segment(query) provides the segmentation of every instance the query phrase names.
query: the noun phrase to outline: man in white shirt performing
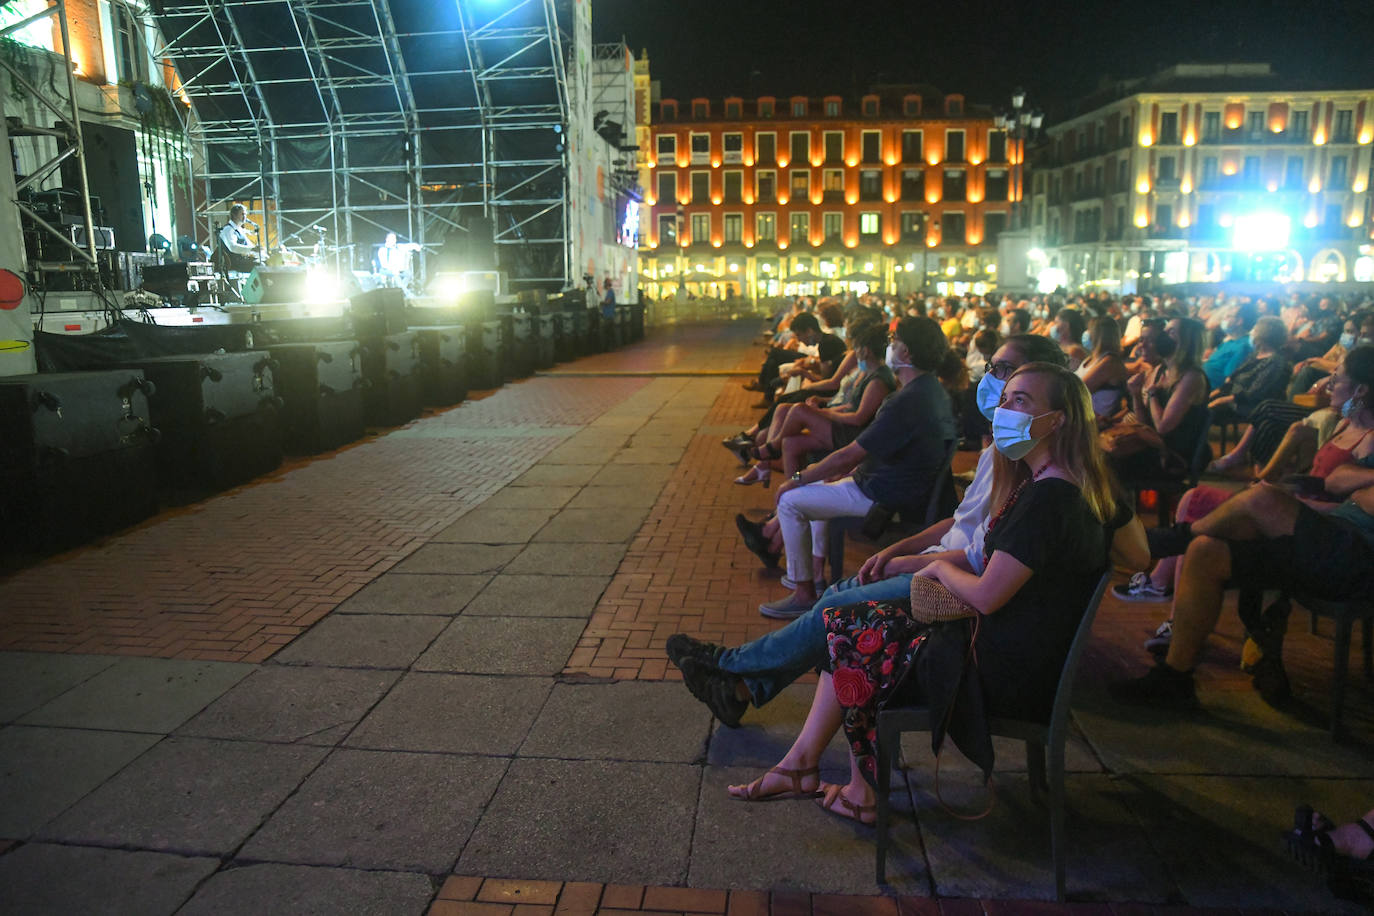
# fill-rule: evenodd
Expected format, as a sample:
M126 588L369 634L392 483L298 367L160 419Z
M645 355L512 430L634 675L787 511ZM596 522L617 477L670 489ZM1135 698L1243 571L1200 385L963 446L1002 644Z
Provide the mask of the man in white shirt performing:
M228 268L233 271L250 272L259 264L258 249L250 240L245 227L252 227L255 231L257 227L247 221L246 209L243 205L234 204L229 211L229 223L219 231L219 242L227 256Z
M981 572L992 479L991 446L980 457L975 476L953 516L875 554L861 568L858 575L832 585L809 610L784 627L736 648L724 648L680 633L669 637L666 646L667 657L682 671L687 688L728 727L737 727L750 702L760 708L796 679L827 660L826 632L822 614L825 608L873 600L907 599L913 574L943 553L962 552L975 572ZM1029 362L1048 362L1063 366L1067 360L1061 349L1046 337L1022 335L1009 338L994 354L978 390L977 407L989 418L999 401L1002 386L1014 370Z
M413 252L419 250L421 246L415 243L399 243L395 232L388 232L385 237L384 244L378 247L376 255L378 273L384 277L386 285L404 287L409 281L411 274L411 257Z

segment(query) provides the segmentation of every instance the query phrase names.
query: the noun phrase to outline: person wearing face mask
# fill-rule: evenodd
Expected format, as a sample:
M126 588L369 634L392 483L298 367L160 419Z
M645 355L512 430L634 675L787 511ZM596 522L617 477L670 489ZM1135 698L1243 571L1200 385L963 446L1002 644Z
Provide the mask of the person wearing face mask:
M934 721L945 723L960 749L989 776L994 761L987 719L995 715L1042 720L1052 703L1062 665L1086 604L1108 562L1109 544L1134 521L1128 502L1120 500L1097 445L1090 401L1080 380L1061 366L1032 362L1008 378L1000 405L993 410L996 447L990 505L997 508L988 522L981 572L975 573L965 561L936 558L918 573L907 599L829 607L824 613L829 655L802 732L778 764L751 783L727 788L733 798L748 801L811 795L826 812L867 824L872 823L877 775L874 748L877 710L886 704L929 704ZM942 627L920 623L911 616L913 602L933 591L965 604L976 619L976 669L965 676L963 659L971 656L967 626ZM848 782L828 785L819 780L819 757L842 726L851 751Z
M1204 363L1204 371L1211 385L1215 387L1229 377L1249 358L1251 351L1250 332L1257 320L1258 314L1252 302L1228 307L1225 317L1221 319L1220 324L1224 337Z
M1141 349L1146 369L1133 374L1127 382L1131 410L1125 418L1103 431L1103 446L1116 473L1124 482L1157 477L1163 472L1183 473L1200 437L1205 436L1207 381L1200 364L1204 327L1198 320L1186 318L1171 319L1161 332L1158 321L1152 321L1142 330Z
M1116 412L1126 391L1125 383L1129 376L1121 352L1119 327L1114 320L1106 316L1093 319L1088 330L1084 332L1082 342L1089 355L1075 371L1090 391L1095 415L1099 418L1109 417Z
M1049 337L1064 349L1069 361L1069 369L1076 370L1089 353L1081 343L1083 335L1086 330L1086 322L1081 311L1073 308L1064 308L1059 310L1050 326Z
M1292 404L1283 398L1292 368L1283 354L1287 336L1281 320L1267 317L1258 320L1251 332L1252 355L1212 395L1209 403L1215 424L1237 419L1251 423L1233 450L1209 464L1208 471L1215 473L1223 473L1239 467L1249 459L1259 464L1267 462L1290 424L1310 413L1312 409Z
M1345 321L1337 341L1324 355L1301 360L1294 365L1294 374L1288 389L1290 399L1312 387L1316 382L1330 374L1348 351L1361 341L1374 342L1374 312L1356 315Z
M831 585L808 610L783 628L735 648L726 648L680 633L669 638L666 648L670 661L682 670L688 687L725 725L736 728L749 703L761 708L797 678L824 663L827 652L822 614L825 608L864 601L897 600L909 594L911 576L937 557L963 555L971 570L983 569L983 542L991 490L994 448L983 449L973 478L952 516L881 550L864 562L856 575ZM1042 336L1024 335L1007 340L989 360L977 389L977 408L989 421L1000 402L1003 386L1014 371L1030 361L1063 365L1063 351ZM1133 562L1128 544L1117 559L1126 566ZM1133 569L1144 565L1137 548Z

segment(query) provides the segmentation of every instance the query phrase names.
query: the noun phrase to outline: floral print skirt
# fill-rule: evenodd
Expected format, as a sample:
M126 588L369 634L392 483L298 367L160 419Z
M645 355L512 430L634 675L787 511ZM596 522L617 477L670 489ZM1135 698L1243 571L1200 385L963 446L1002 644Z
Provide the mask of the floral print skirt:
M824 614L831 671L836 698L843 710L843 726L852 753L865 780L876 787L876 732L878 712L891 696L911 678L917 651L926 639L930 627L911 618L907 601L871 601L825 609Z

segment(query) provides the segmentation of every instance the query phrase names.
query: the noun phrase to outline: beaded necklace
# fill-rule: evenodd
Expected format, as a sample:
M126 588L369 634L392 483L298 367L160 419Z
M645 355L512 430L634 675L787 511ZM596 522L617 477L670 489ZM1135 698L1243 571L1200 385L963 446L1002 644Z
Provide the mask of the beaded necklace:
M1032 482L1036 480L1048 469L1052 466L1053 461L1047 461L1040 469L1034 472L1030 478L1024 479L1010 495L990 521L987 528L989 533L995 528L1014 505L1024 489Z

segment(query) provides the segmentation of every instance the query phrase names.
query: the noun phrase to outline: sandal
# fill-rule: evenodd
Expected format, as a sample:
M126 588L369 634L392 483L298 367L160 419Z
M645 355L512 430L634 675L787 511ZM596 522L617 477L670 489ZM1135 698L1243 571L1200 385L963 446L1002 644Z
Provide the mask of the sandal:
M739 477L734 478L734 484L747 486L762 482L765 489L769 487L770 479L771 469L760 465L755 465L745 474Z
M1292 830L1284 832L1283 837L1291 858L1323 877L1329 877L1338 871L1374 874L1374 851L1364 859L1356 859L1338 854L1329 834L1337 826L1328 818L1312 809L1309 805L1299 805L1294 811L1294 825ZM1374 828L1361 817L1355 821L1374 840Z
M764 774L745 786L742 794L729 793L732 798L743 801L764 801L816 797L819 793L819 779L817 789L809 790L802 789L802 781L805 777L818 775L819 767L812 767L800 770L777 767L773 767ZM789 778L792 783L792 788L763 793L759 790L765 778L773 773Z
M770 441L765 442L751 449L749 454L757 461L772 461L782 459L782 454L778 448Z
M822 809L836 816L851 820L863 826L875 826L877 805L856 805L843 795L844 785L821 783L816 802ZM844 806L844 811L838 810L834 807L836 799ZM873 819L865 820L865 814L871 814Z
M736 456L741 466L747 466L749 462L749 457L752 450L752 439L747 439L742 441L738 438L732 439L722 440L722 446Z

